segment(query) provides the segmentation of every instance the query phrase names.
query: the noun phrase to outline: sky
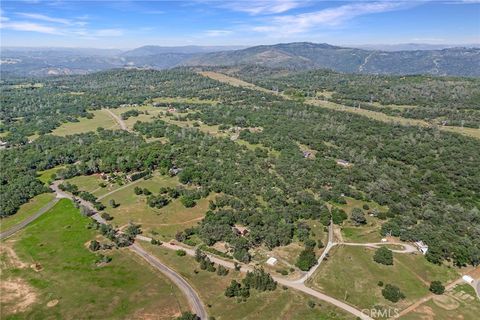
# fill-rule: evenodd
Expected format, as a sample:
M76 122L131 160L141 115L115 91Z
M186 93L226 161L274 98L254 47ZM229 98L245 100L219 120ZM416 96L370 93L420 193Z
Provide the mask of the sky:
M2 0L0 12L0 46L45 47L84 47L128 49L145 45L177 46L190 45L252 45L304 41L342 45L414 43L445 44L480 44L480 0L410 1L360 1L276 0L236 0L150 1L105 0L101 1L45 0Z

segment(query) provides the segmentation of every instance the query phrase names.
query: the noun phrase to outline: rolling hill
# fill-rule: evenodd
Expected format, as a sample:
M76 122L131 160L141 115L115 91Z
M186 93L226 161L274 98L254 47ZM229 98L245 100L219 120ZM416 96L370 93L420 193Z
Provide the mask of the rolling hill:
M368 50L305 42L271 45L265 45L233 50L237 47L224 47L218 46L210 47L194 46L174 47L146 46L123 52L115 51L102 52L97 50L75 49L56 50L49 48L27 50L23 49L3 49L0 61L2 76L42 76L68 74L82 74L109 69L129 67L164 69L180 66L215 66L258 65L268 67L295 70L330 69L338 72L353 73L404 75L411 74L424 74L444 76L461 76L476 77L480 76L480 48L449 48L438 50L415 50L393 51Z

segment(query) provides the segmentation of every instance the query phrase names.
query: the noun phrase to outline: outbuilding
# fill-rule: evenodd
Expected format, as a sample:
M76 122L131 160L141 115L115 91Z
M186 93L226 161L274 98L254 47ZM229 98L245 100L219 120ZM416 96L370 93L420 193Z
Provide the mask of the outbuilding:
M273 266L277 263L277 259L273 257L269 257L267 261L266 262L268 265Z

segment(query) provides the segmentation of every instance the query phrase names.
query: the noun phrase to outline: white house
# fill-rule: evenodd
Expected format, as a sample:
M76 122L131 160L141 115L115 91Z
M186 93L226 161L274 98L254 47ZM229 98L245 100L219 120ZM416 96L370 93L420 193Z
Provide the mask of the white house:
M277 263L277 259L273 257L269 257L267 261L266 262L268 265L273 266Z
M473 285L473 284L475 281L471 276L465 275L462 278L465 282L471 285Z
M424 244L423 241L418 241L414 243L415 245L422 254L425 255L427 253L428 249L428 245Z

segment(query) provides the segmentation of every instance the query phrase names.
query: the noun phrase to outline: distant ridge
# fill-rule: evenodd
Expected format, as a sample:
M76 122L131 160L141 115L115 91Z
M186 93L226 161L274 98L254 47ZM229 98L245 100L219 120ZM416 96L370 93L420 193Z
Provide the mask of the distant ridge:
M68 74L81 74L114 68L133 67L164 69L179 66L217 66L258 65L266 67L294 70L329 69L339 72L350 73L383 74L401 75L422 74L445 76L457 76L480 77L480 48L449 48L430 50L412 50L390 51L342 47L323 43L295 42L270 45L261 45L241 49L229 46L181 46L177 47L145 46L124 52L111 50L60 48L36 48L10 48L2 50L1 68L2 76L38 76Z

